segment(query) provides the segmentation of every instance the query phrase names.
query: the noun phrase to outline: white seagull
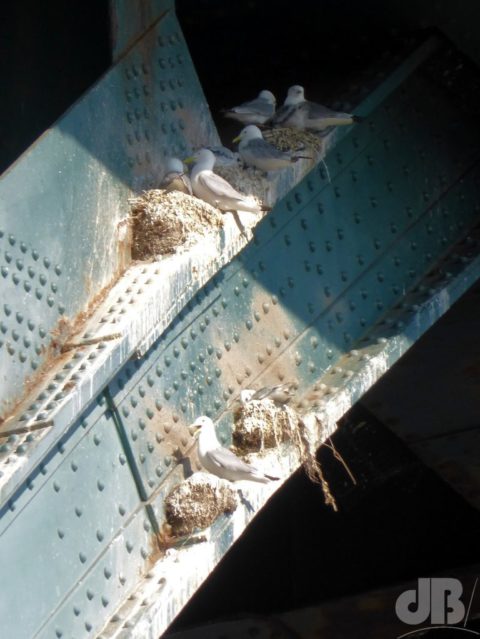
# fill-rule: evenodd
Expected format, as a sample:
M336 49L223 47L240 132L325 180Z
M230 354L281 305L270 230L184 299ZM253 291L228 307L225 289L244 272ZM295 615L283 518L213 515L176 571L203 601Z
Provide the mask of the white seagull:
M267 90L262 90L256 98L252 100L230 109L225 109L222 111L225 117L237 120L243 124L262 124L274 115L275 111L276 100L273 94Z
M248 211L254 213L258 213L263 210L269 210L269 207L260 205L251 197L244 195L236 190L224 179L213 172L213 168L215 164L215 156L209 149L202 149L192 157L185 159L185 163L195 162L190 176L193 192L196 197L223 211Z
M316 131L322 131L332 126L352 125L351 124L362 121L362 118L353 114L335 111L327 107L305 99L304 88L299 85L295 85L289 88L286 100L282 106L269 122L275 127L281 127L301 129L308 129Z
M247 125L233 141L239 143L239 153L241 158L246 164L267 172L282 169L290 166L300 159L313 159L308 156L294 155L291 153L278 150L275 146L264 139L262 133L258 127L254 125Z
M261 471L253 466L245 462L228 449L221 446L217 438L214 425L211 419L206 416L200 416L196 420L189 428L190 433L193 435L198 433L198 453L199 459L203 467L209 472L223 479L234 481L247 480L262 483L268 483L272 481L278 480L278 478L265 474Z

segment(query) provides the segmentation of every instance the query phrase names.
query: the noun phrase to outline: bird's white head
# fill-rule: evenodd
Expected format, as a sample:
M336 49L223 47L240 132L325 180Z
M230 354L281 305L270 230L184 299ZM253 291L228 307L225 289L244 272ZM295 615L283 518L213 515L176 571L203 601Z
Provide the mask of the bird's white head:
M191 435L198 438L200 447L214 448L220 445L216 435L215 427L213 421L207 416L204 415L197 418L188 428Z
M184 163L188 164L192 164L192 162L195 166L199 166L204 170L212 170L214 166L216 161L216 157L212 151L206 148L202 148L189 157L184 159Z
M292 85L288 90L287 97L284 103L285 106L289 106L298 104L305 101L304 90L303 86L297 85Z
M258 127L254 125L249 125L244 127L238 136L231 141L235 143L237 142L241 143L243 142L247 142L253 139L261 138L263 137L262 133Z
M244 407L249 402L251 398L255 393L256 391L253 389L245 389L240 392L240 402Z
M272 92L268 90L263 90L259 93L258 98L266 101L270 104L275 105L276 103L276 99Z
M166 172L169 173L171 172L176 173L184 173L184 167L183 163L180 159L172 157L171 157L167 159L166 166Z

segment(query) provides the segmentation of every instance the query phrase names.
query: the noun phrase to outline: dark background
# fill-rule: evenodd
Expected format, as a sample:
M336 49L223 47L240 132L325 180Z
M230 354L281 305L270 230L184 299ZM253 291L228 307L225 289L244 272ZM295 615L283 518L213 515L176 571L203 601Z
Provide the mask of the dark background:
M341 509L337 514L325 506L320 488L310 483L299 471L261 512L175 622L173 629L244 612L271 613L401 581L479 560L480 515L414 457L403 443L361 407L354 408L335 437L335 442L359 482L354 487L326 448L320 451L320 460ZM452 2L365 2L334 0L313 1L178 0L176 9L210 106L226 143L237 126L221 119L219 109L254 97L261 89L269 88L281 103L290 84L303 84L309 97L329 105L348 108L366 91L365 78L381 81L389 65L398 60L432 29L443 28L475 56L476 47L469 11L457 16ZM110 29L108 3L104 0L3 2L0 11L0 33L3 95L0 105L0 170L4 170L111 65ZM470 12L476 10L475 3L464 3Z

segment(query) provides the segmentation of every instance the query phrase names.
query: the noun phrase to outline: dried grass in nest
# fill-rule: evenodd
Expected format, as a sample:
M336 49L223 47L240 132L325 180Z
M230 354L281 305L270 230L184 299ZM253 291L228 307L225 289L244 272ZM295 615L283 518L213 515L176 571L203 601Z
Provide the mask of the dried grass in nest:
M176 537L188 535L208 527L222 514L234 512L238 505L236 491L225 482L201 473L194 475L174 488L167 497L165 501L165 512L168 526L171 527L171 534Z
M243 452L258 452L268 448L274 448L283 442L291 440L295 432L297 417L294 411L288 407L277 407L269 398L259 401L253 400L238 409L234 416L234 429L232 436L234 446Z
M319 153L323 151L323 139L313 133L306 131L290 128L278 128L263 131L263 138L282 151L294 151L306 149L312 149L315 153Z
M336 502L310 443L306 426L302 418L289 406L278 407L269 398L259 401L252 400L238 409L234 415L234 430L232 434L233 442L237 452L258 452L268 448L275 448L281 443L289 441L294 444L298 451L301 463L308 477L312 482L321 485L326 504L338 511Z
M144 260L160 255L175 253L183 245L190 245L196 242L213 229L223 226L223 216L219 210L192 196L176 191L168 192L159 189L145 191L139 196L130 200L131 210L131 221L133 234L132 253L132 259Z

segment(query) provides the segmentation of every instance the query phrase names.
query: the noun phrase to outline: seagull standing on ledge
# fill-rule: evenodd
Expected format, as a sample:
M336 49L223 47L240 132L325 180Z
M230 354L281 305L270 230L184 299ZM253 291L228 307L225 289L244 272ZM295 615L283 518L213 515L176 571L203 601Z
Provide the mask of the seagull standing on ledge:
M300 159L313 159L308 156L294 155L291 153L278 150L275 146L264 139L262 133L258 127L254 125L248 125L241 132L232 142L239 142L239 153L241 158L246 164L267 172L282 169L290 166Z
M185 159L185 163L195 162L190 176L193 192L196 197L223 211L248 211L254 213L258 213L263 210L268 210L270 208L259 204L251 197L245 196L232 187L226 180L212 171L215 164L215 156L209 149L202 149L190 158Z
M289 88L286 100L282 106L273 117L270 122L275 127L281 127L301 129L307 129L315 131L322 131L330 127L335 126L350 125L356 122L360 122L364 118L348 113L335 111L324 106L305 99L304 88L299 85L295 85Z
M222 112L224 116L238 121L244 124L262 124L274 115L275 111L276 100L273 94L267 90L262 90L259 94L257 98L230 109L224 109Z
M261 471L253 466L245 462L228 449L221 446L220 442L217 438L214 425L211 419L206 416L200 416L196 420L189 428L191 435L198 434L198 453L199 459L203 467L209 472L223 479L234 481L247 480L262 483L269 483L279 478L265 474Z

